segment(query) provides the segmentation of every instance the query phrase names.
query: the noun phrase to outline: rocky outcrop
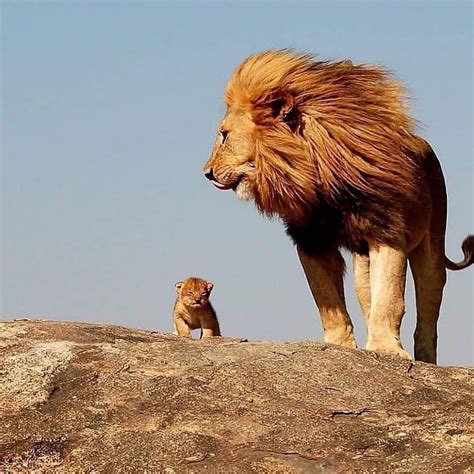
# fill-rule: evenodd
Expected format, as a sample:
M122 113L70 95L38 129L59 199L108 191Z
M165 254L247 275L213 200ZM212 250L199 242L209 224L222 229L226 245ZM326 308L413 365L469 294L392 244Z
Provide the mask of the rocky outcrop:
M398 358L311 342L251 342L235 339L190 340L176 336L114 326L27 320L0 322L0 472L87 472L282 472L362 471L403 472L463 471L471 467L473 451L471 417L473 413L472 369L437 367L421 363L412 363Z

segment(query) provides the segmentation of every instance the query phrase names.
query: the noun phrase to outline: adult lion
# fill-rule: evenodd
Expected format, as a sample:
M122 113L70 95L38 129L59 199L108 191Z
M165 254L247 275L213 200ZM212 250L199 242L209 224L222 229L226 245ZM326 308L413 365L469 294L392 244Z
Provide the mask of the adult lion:
M428 143L414 134L414 121L409 115L403 98L405 89L382 68L368 65L354 65L349 61L335 62L317 61L309 55L282 50L257 53L245 60L235 71L226 86L225 97L227 111L221 123L212 155L204 167L205 176L219 189L233 189L241 199L253 199L261 213L280 216L297 248L298 254L320 313L326 342L355 347L352 323L345 306L343 283L344 264L339 248L344 247L352 251L356 291L368 328L367 349L410 357L400 343L400 326L403 314L407 259L410 263L416 287L417 321L415 335L415 359L436 364L437 323L447 269L459 270L474 262L474 236L467 237L463 243L464 261L454 264L445 255L445 236L447 205L444 177L436 156Z

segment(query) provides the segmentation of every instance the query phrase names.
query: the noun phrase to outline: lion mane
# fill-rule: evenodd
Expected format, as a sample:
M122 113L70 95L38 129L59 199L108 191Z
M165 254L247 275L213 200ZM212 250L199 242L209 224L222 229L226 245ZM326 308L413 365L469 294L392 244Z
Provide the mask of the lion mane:
M255 124L255 164L256 180L255 203L263 214L281 216L286 224L288 233L298 244L311 250L322 250L329 245L343 245L355 251L362 251L366 238L374 242L395 242L408 226L406 210L417 198L417 183L420 178L421 161L430 151L429 145L414 134L416 124L408 112L405 88L387 70L381 67L344 61L337 62L319 61L310 55L284 50L272 50L250 56L235 70L226 87L225 100L228 108L249 110ZM320 235L316 242L313 235Z

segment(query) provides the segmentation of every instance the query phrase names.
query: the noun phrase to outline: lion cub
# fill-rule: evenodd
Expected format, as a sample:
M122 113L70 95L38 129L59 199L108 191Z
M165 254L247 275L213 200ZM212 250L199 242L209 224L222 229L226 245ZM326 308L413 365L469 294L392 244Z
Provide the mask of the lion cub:
M200 278L191 277L176 283L177 297L173 312L173 318L175 334L183 336L191 337L191 330L201 328L201 337L205 337L221 336L220 329L216 314L209 300L209 297L214 285Z

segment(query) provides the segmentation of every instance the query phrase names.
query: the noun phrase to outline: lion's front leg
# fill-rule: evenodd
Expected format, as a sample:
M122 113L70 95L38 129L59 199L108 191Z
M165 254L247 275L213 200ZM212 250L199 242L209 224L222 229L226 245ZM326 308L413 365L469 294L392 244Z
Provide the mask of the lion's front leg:
M354 283L357 297L367 325L368 325L370 314L371 299L370 276L370 263L369 256L356 253L353 253L353 263Z
M407 263L407 257L404 251L384 245L374 246L369 246L371 299L370 314L368 322L368 336L366 349L381 352L394 353L411 360L410 354L403 349L400 339L400 328L405 309L404 299Z
M314 255L306 253L299 247L297 247L298 254L312 293L320 313L324 332L324 342L355 348L356 344L353 334L353 326L346 309L345 302L343 284L344 262L339 251L335 250L321 255Z

